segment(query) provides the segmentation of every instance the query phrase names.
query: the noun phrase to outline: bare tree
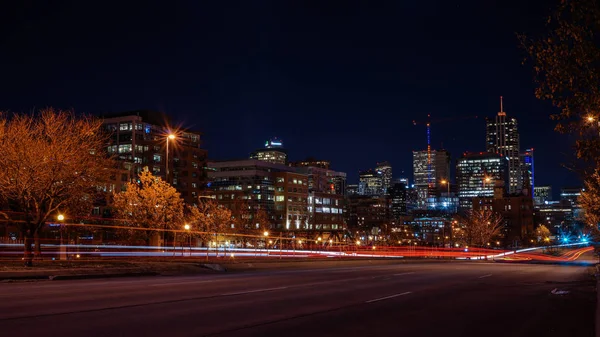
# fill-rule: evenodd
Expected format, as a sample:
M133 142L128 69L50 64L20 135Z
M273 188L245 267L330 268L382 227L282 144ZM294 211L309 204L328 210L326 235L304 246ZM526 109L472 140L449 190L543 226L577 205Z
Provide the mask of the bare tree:
M163 236L168 229L181 229L184 221L184 205L179 193L171 185L164 181L159 177L154 176L145 168L139 175L139 183L131 182L126 185L126 190L115 195L114 198L114 207L121 218L125 220L130 229L126 231L134 237L145 240L146 244L149 244L151 237L163 231Z
M19 224L19 228L25 239L25 266L32 266L32 242L38 235L44 224L59 213L67 212L71 209L79 209L83 203L91 211L92 197L98 186L109 180L108 168L112 166L104 151L107 138L102 131L102 121L84 116L77 116L71 112L49 109L45 109L36 114L16 114L12 115L0 114L0 199L13 206L15 210L23 212L25 221Z
M462 225L464 231L463 236L464 239L468 245L486 247L491 240L491 239L500 234L503 224L503 220L501 216L491 210L481 209L476 211L472 210L458 222Z

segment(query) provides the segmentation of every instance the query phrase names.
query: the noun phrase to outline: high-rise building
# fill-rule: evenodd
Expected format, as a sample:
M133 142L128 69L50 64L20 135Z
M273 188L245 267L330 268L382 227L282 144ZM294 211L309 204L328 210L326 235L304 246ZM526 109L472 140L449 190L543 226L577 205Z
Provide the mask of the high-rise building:
M104 128L110 133L110 143L107 147L108 154L113 155L126 174L121 174L118 185L122 186L137 174L145 167L155 175L161 177L175 187L185 201L190 204L197 203L197 198L206 185L206 161L207 151L200 148L201 142L201 133L185 129L176 129L171 127L170 117L161 112L144 110L125 112L102 115Z
M407 214L407 186L402 183L395 183L388 189L388 193L390 200L390 205L392 218L395 220L399 219L402 216Z
M495 183L499 181L506 182L508 178L507 158L497 153L482 153L466 153L457 161L456 175L456 179L458 186L459 208L465 210L472 208L471 200L476 197L492 197L494 194L494 189Z
M392 168L389 162L385 161L384 162L378 163L375 169L380 176L381 174L382 184L381 191L383 194L387 194L392 182Z
M275 138L265 142L265 148L259 149L251 154L250 159L254 159L268 162L276 164L280 164L284 165L287 164L287 151L283 148L283 144L281 140Z
M450 155L448 151L444 150L432 150L430 153L430 159L428 151L425 150L421 151L413 151L413 163L414 185L429 185L432 187L438 186L442 180L448 180L450 176Z
M520 143L518 130L518 126L516 118L508 117L503 110L502 98L501 96L500 111L495 118L486 118L486 151L500 154L507 158L509 182L508 185L508 192L512 194L520 191L522 187L522 179L520 155Z
M418 197L417 207L421 209L428 209L432 206L428 203L436 196L436 191L445 180L448 184L450 180L450 155L448 151L444 150L435 150L429 151L424 150L422 151L413 151L413 162L414 184Z
M535 178L534 171L534 150L532 147L531 149L527 149L520 154L520 159L522 176L523 188L531 187L530 195L534 195L535 182L534 179ZM525 186L527 180L529 182L529 186Z
M333 175L332 179L334 186L335 193L341 195L345 197L347 194L347 187L346 183L347 181L345 172L335 172L334 177Z
M358 193L361 195L368 195L366 196L374 195L378 195L382 194L383 180L382 174L375 170L370 169L368 170L359 172L359 189Z
M535 186L534 189L534 205L538 206L546 203L552 200L552 190L551 186Z

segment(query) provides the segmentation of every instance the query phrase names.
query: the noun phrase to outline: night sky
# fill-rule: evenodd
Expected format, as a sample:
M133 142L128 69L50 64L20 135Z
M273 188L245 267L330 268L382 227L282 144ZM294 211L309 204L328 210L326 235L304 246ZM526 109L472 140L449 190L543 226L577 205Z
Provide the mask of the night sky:
M560 187L580 184L577 176L561 166L572 159L569 137L555 133L549 115L556 111L547 103L534 98L531 67L522 63L524 55L517 42L515 32L540 32L555 1L479 1L417 0L413 1L198 1L90 2L86 1L58 2L48 5L33 1L19 1L15 8L0 7L0 111L25 111L50 106L93 114L151 108L169 113L182 124L202 132L211 159L244 158L271 137L281 137L293 161L311 156L332 161L332 168L349 173L349 183L356 183L359 170L373 167L377 161L390 160L396 177L407 176L412 179L412 150L426 149L425 126L413 126L413 120L453 118L457 120L432 125L432 147L450 149L454 160L464 151L485 151L485 116L494 116L499 110L499 96L504 96L507 115L518 117L522 148L535 147L536 185L552 184L556 196ZM459 119L477 114L478 119Z

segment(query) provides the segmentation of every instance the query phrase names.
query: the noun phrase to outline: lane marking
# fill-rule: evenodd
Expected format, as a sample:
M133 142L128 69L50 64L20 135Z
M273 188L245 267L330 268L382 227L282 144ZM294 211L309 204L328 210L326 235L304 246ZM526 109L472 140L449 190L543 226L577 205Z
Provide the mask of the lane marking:
M263 292L278 290L286 289L289 287L278 287L274 288L270 288L254 290L240 292L226 293L219 295L222 296L226 296L239 295L252 293Z
M478 277L480 279L492 276L492 274L489 274L485 275Z
M407 272L403 273L393 274L393 276L397 276L408 275L416 273L414 272Z
M148 286L163 286L180 285L193 284L210 283L215 281L213 280L205 280L203 281L196 281L178 282L162 283L152 284Z
M365 303L371 303L384 300L389 299L400 296L411 294L413 292L406 292L398 294L397 294L384 297L371 300L366 301Z

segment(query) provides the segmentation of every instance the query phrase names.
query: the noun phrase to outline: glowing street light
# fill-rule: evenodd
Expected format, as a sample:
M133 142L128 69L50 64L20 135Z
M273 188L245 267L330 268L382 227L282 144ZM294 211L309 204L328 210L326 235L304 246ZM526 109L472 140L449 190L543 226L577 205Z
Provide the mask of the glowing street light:
M269 232L268 231L264 231L263 235L266 237L270 236L269 235Z
M60 223L61 221L60 228L60 241L59 256L60 260L67 260L67 249L63 241L63 227L62 223L65 219L65 216L62 214L58 214L56 218Z
M595 117L592 115L588 115L586 118L587 121L591 123L595 121Z
M190 256L192 255L191 244L191 235L188 235L189 238L188 243L189 248L190 252ZM185 224L184 227L185 230L189 233L191 226L189 224ZM183 255L183 248L182 250L182 257Z

